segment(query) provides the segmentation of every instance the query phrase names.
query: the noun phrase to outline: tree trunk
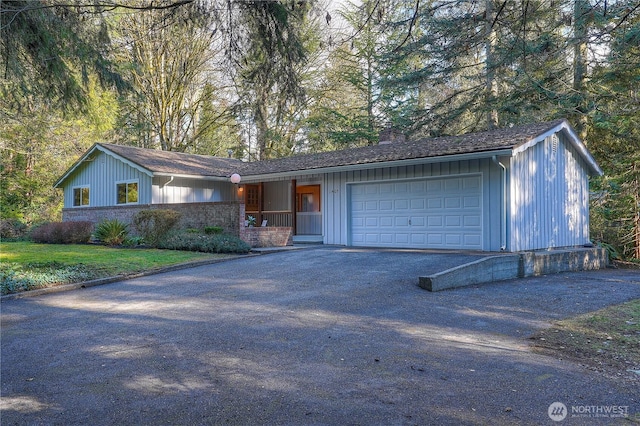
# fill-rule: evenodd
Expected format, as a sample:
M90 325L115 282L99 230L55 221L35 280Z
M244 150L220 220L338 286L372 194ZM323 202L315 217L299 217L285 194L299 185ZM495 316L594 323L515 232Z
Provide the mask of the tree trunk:
M486 40L485 44L486 64L486 84L487 122L487 127L489 130L497 128L499 125L498 112L495 106L498 98L498 87L495 78L495 58L496 32L494 28L495 12L493 0L486 0Z
M267 159L267 152L268 124L268 107L267 103L268 91L263 88L256 88L259 92L256 98L256 103L254 111L254 122L256 126L257 136L256 134L257 144L257 160L263 160Z
M576 100L574 107L574 122L575 128L581 140L585 141L587 134L587 126L588 122L585 87L587 76L587 68L588 62L587 53L587 18L590 5L587 0L575 0L574 7L574 51L573 74L573 86L574 96Z

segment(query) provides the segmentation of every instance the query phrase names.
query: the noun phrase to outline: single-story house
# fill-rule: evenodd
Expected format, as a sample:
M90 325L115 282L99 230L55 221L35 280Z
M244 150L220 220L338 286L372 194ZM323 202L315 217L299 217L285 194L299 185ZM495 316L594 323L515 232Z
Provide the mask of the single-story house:
M335 245L410 248L456 249L491 251L518 251L589 245L589 177L603 172L566 119L470 134L408 141L403 138L385 137L378 145L254 162L244 162L236 159L178 153L99 143L90 148L54 185L64 191L63 220L98 220L109 217L128 218L142 208L174 208L183 212L184 226L218 224L243 237L247 218L251 216L267 229L287 229L296 239Z

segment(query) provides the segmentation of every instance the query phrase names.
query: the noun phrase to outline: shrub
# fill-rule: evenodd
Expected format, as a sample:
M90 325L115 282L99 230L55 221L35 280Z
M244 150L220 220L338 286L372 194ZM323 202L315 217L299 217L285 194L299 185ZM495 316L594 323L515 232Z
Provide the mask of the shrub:
M204 252L211 253L248 253L251 249L249 245L237 237L228 235L218 234L211 234L201 235L185 232L176 231L170 234L160 242L158 248L177 250L183 250Z
M37 243L62 244L77 244L89 242L94 226L92 222L86 221L69 221L67 222L54 222L46 223L33 229L30 235L31 239Z
M128 237L123 241L122 245L126 247L133 248L144 245L144 241L142 237L136 236L132 236L134 237Z
M95 238L107 245L121 245L127 239L129 232L129 228L127 224L123 223L116 219L110 219L101 221L97 226L94 234Z
M15 219L4 219L0 221L0 239L7 240L14 240L22 238L26 235L27 227L24 223L19 220Z
M167 210L160 209L156 210L143 210L137 213L133 220L134 226L147 244L153 247L157 247L161 239L173 228L180 218L180 213L173 210Z
M204 229L205 234L222 234L223 232L223 228L219 226L206 226Z

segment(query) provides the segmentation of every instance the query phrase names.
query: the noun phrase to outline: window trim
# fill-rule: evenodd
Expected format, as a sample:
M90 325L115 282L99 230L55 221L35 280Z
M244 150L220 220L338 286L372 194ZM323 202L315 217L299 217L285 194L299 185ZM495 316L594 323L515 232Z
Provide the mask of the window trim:
M78 185L72 187L71 198L71 208L76 208L91 207L91 190L90 185ZM83 199L82 198L82 190L86 188L88 192L88 196L85 204L82 203ZM75 202L75 191L80 189L80 204L76 205Z
M115 205L123 206L124 205L132 205L139 204L140 197L139 194L140 185L138 179L131 180L124 180L115 182ZM134 202L130 202L126 201L125 203L119 203L118 196L118 186L125 184L126 191L125 196L128 201L128 184L136 184L138 192L137 200Z

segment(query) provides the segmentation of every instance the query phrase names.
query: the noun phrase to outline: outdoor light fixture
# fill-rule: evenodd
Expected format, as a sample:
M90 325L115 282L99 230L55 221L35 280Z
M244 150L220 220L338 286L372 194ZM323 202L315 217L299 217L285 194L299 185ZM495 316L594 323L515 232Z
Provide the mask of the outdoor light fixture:
M235 173L230 176L230 181L235 184L236 184L240 183L241 179L241 177L239 174Z

